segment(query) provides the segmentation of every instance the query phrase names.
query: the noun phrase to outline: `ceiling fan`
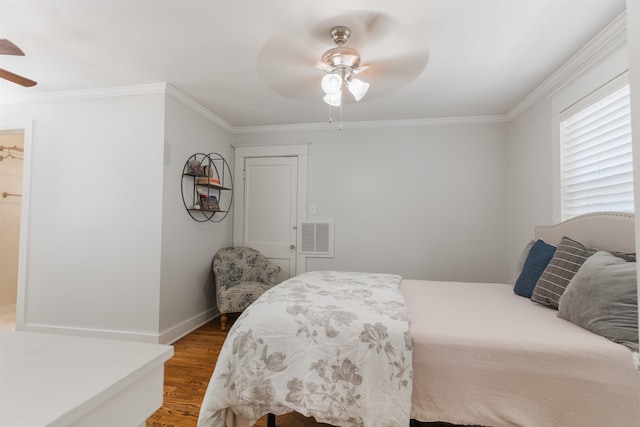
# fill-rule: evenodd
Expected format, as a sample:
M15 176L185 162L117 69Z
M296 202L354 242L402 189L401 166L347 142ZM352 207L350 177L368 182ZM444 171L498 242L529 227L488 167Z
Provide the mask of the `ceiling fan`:
M27 87L32 87L38 83L27 78L11 72L7 70L0 68L0 78L2 78L22 86ZM17 46L13 43L7 39L0 39L0 54L4 55L8 55L25 56L24 52Z
M346 26L336 26L331 29L330 34L337 47L330 49L323 54L317 67L327 73L321 80L321 86L325 94L323 100L329 105L339 107L342 103L342 85L346 86L353 96L356 101L360 101L367 92L370 84L354 77L359 73L369 68L369 65L360 65L361 61L360 54L356 50L345 45L352 31Z
M403 87L419 76L425 68L429 59L429 51L423 40L388 14L375 11L351 11L299 26L292 26L284 32L277 34L266 41L258 54L257 71L264 84L272 90L286 98L307 102L317 102L319 98L333 106L359 101L366 94L366 99L371 100L391 93ZM345 88L354 95L342 98L339 104L335 90ZM361 61L366 57L366 65ZM323 89L322 80L326 83Z

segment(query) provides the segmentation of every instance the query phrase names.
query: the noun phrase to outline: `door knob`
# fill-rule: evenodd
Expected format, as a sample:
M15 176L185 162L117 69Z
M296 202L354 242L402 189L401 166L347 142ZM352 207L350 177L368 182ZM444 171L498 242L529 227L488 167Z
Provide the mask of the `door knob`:
M294 249L295 247L292 243L290 246L290 249Z

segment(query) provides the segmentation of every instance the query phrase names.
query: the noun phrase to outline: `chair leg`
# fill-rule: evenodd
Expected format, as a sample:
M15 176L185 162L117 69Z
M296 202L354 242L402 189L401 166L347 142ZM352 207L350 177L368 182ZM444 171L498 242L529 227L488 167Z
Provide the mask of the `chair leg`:
M225 314L221 314L220 322L221 324L221 330L224 331L226 327L227 317L227 315Z

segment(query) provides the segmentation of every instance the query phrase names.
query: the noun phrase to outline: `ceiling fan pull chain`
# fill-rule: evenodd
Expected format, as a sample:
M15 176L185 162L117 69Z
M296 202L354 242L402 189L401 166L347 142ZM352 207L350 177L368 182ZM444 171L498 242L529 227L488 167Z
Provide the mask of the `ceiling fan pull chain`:
M342 103L339 108L340 110L340 121L339 128L340 132L342 129L343 121L342 114L343 110Z
M329 116L328 123L332 123L332 110L331 105L328 106L329 110Z

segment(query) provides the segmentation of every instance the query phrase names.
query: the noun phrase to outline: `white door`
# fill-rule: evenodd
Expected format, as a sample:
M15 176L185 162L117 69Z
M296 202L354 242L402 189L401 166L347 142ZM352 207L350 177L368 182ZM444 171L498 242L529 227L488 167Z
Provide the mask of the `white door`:
M245 161L243 240L243 245L253 248L261 252L271 261L280 266L282 270L279 277L281 281L296 275L297 207L297 157L247 157Z

